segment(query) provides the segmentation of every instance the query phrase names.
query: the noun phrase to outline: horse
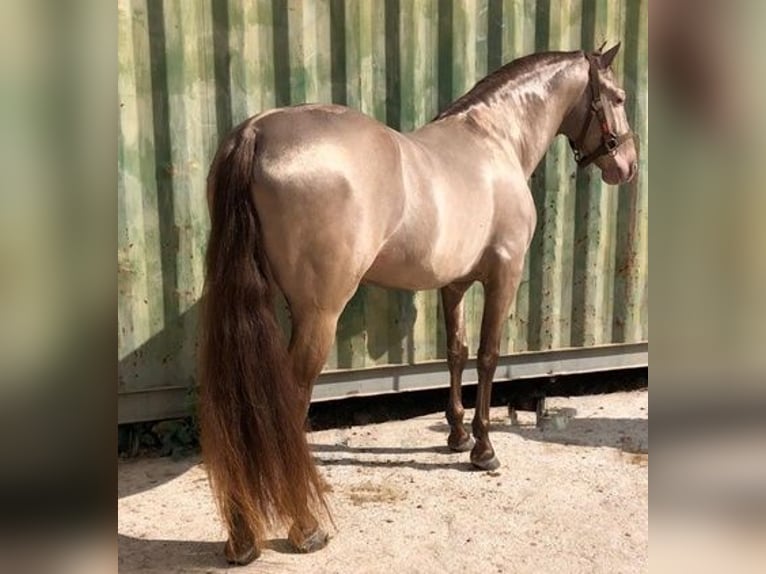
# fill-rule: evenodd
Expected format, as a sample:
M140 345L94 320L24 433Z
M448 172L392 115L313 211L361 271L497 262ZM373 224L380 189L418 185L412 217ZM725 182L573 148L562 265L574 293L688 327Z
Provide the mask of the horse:
M289 524L288 540L301 553L322 549L329 539L319 520L330 516L324 494L325 488L313 461L304 430L312 389L334 340L338 317L361 283L411 290L440 289L446 325L450 392L446 415L450 428L447 444L454 451L469 451L472 465L489 471L500 466L489 437L489 407L503 321L514 298L536 223L536 208L527 181L558 133L568 137L579 166L598 165L607 184L627 183L637 172L636 150L624 107L625 95L610 68L620 44L608 50L537 53L514 60L483 79L424 126L403 134L357 111L338 105L307 104L266 111L241 123L220 143L207 178L207 199L211 222L202 305L199 357L201 447L212 490L228 533L224 554L231 564L245 564L257 558L268 528ZM464 427L460 382L468 354L463 316L463 295L476 280L484 285L485 299L477 361L478 391L470 435ZM289 344L284 340L272 306L278 289L289 306L292 328Z

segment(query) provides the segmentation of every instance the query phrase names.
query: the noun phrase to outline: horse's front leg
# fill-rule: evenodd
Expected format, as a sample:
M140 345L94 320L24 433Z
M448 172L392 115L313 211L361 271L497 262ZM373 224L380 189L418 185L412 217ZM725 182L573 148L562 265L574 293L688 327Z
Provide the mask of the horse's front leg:
M515 297L523 266L523 260L519 262L503 261L494 268L493 276L484 283L485 299L480 342L477 358L477 367L479 379L475 413L472 423L472 430L476 443L471 452L471 461L474 466L486 470L493 470L500 466L489 438L489 412L491 400L491 389L498 358L502 329L511 303Z
M450 392L449 401L446 411L446 418L450 427L450 433L448 439L448 445L451 450L457 452L469 451L474 445L474 441L463 426L464 410L461 393L462 375L468 356L463 308L464 294L471 283L454 283L441 288L442 303L445 319L447 342L447 357L450 376Z

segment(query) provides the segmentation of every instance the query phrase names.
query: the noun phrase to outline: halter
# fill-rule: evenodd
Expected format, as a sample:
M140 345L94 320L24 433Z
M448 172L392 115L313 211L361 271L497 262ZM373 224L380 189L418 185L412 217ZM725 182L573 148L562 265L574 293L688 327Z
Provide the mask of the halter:
M597 55L585 54L589 62L589 81L592 97L588 118L576 140L569 140L576 162L580 168L585 168L599 158L606 155L614 156L619 147L633 138L633 134L630 130L620 135L615 134L611 128L605 113L599 84L598 71L599 67ZM601 144L589 154L582 152L583 144L595 116L598 120L601 132Z

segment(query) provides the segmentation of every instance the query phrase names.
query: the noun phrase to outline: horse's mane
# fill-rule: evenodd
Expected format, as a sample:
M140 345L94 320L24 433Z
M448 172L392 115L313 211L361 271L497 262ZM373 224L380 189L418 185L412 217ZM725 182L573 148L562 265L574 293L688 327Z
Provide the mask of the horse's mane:
M546 64L558 63L563 59L573 56L573 52L547 52L532 54L516 59L504 65L477 82L471 90L450 104L434 118L434 121L458 114L466 111L478 104L487 104L493 94L508 84L525 76Z

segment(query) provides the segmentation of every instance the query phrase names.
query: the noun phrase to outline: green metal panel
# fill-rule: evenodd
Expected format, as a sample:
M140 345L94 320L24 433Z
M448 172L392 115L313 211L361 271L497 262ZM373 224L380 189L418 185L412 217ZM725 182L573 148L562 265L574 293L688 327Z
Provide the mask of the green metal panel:
M639 140L640 174L633 182L617 189L602 184L597 170L578 172L564 140L559 137L532 178L531 185L538 210L538 224L515 305L509 313L502 344L502 354L528 353L509 360L537 367L519 371L519 376L572 369L581 355L588 369L627 365L626 358L641 356L635 345L647 341L648 78L647 71L647 0L237 0L119 0L119 210L118 293L120 422L180 414L188 407L187 390L193 389L197 305L203 281L203 258L208 225L204 191L206 171L220 137L242 120L272 107L310 101L346 103L403 131L423 124L487 73L514 58L534 51L591 48L604 42L624 42L614 68L628 91L627 112ZM339 320L336 343L315 392L317 399L344 395L353 379L355 392L376 392L434 384L435 362L445 358L445 337L438 292L417 293L362 287ZM471 352L478 347L484 293L478 284L466 296L466 321ZM287 329L289 321L283 302L277 302L280 320ZM417 378L418 369L426 369L430 375Z

